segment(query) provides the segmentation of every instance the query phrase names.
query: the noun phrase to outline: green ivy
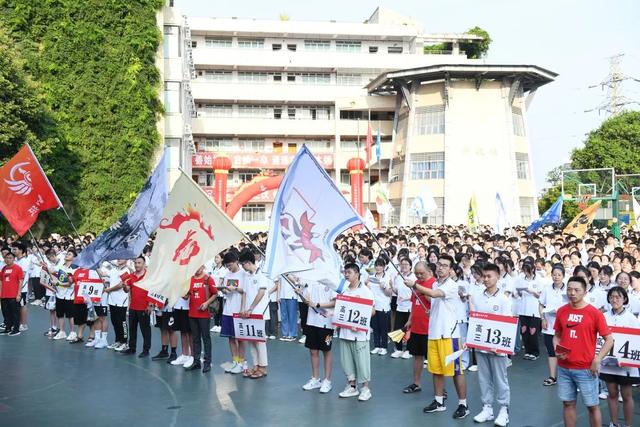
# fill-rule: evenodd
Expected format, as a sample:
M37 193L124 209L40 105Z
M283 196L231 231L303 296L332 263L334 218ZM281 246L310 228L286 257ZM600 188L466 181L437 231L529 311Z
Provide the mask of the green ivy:
M6 28L24 59L24 67L38 83L43 95L42 100L51 115L50 121L64 145L63 155L52 164L51 177L57 191L71 195L64 200L68 210L82 231L101 231L113 222L127 209L148 175L152 156L161 144L156 125L163 108L159 100L160 76L155 64L156 53L162 37L156 23L156 14L163 4L163 0L0 0L0 24Z

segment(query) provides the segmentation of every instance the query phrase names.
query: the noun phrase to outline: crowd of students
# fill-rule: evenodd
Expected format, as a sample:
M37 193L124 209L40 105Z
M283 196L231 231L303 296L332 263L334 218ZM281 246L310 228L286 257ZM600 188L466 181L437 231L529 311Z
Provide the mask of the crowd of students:
M223 365L226 372L257 380L268 375L267 343L236 340L233 316L263 315L266 339L303 342L310 354L311 378L301 388L328 394L332 389L332 343L338 340L346 385L338 396L366 401L372 397L371 356L413 359L411 383L401 392L420 393L424 364L433 377L434 400L423 409L425 413L446 411L445 379L451 376L458 398L452 418L464 418L470 413L464 371L478 372L482 409L473 417L476 422L493 421L496 426L509 424L510 393L507 370L512 358L489 352L468 350L450 364L445 359L464 347L470 310L518 317L517 351L527 363L539 359L541 341L547 353L549 376L539 381L545 386L556 386L564 405L565 425L575 425L575 394L580 392L595 426L599 420L599 398L608 400L612 426L618 426L618 399L623 402L624 426L632 426L633 408L632 387L640 382L639 368L622 368L604 360L612 341L606 325L640 328L640 263L639 234L627 229L620 241L604 230L591 229L584 240L550 229L529 236L517 227L495 236L489 227L471 231L462 226L391 227L373 235L352 231L337 238L335 247L344 262L343 272L347 283L344 294L371 300L371 328L367 331L335 327L331 319L337 293L322 283L304 283L293 274L275 281L263 275L261 249L266 246L267 233L251 235L252 241L239 243L199 268L191 280L188 292L172 308L154 299L135 284L145 276L150 245L138 259L105 262L97 272L75 267L74 260L85 242L68 237L53 236L35 243L0 239L3 257L1 298L4 321L0 334L15 336L28 330L28 301L50 311L51 327L44 334L55 342L64 340L96 349L108 348L126 355L137 354L138 329L143 340L139 357L149 357L152 326L161 329L161 351L151 359L206 373L211 369L211 332L228 338L231 360ZM104 282L104 292L92 301L78 294L78 284L89 279ZM408 340L390 344L388 333L400 329L408 333ZM595 336L604 337L600 352L595 358ZM588 320L573 322L573 331L566 332L568 318ZM115 340L108 342L109 317ZM179 333L182 353L177 354ZM245 358L248 346L251 364Z

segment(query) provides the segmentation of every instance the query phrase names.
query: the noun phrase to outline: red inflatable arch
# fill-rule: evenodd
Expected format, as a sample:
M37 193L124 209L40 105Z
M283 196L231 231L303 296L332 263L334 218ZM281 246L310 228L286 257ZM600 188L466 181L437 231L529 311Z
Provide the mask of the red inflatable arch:
M278 188L284 176L283 174L278 176L266 177L250 184L233 198L226 208L226 212L229 218L233 219L237 212L255 196L261 193Z

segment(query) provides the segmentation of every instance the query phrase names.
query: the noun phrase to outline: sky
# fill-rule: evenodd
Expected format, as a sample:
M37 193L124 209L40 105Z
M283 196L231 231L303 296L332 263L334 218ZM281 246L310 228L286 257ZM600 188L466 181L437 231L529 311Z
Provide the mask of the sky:
M599 87L589 88L607 79L609 72L609 57L622 53L621 71L625 74L640 79L640 1L636 0L527 0L397 0L393 1L335 0L311 1L289 0L217 0L175 0L175 4L186 16L279 19L279 14L287 14L291 20L361 22L368 18L378 6L389 8L413 18L421 23L426 33L463 32L475 26L485 29L493 40L486 59L486 63L529 64L541 66L559 74L556 80L538 90L528 112L528 134L531 147L533 169L538 190L546 186L545 179L548 171L557 166L569 162L572 149L583 146L588 133L598 127L607 116L606 112L598 112L596 108L606 102L606 91ZM640 82L626 82L623 86L624 96L640 103ZM640 104L628 106L638 111Z

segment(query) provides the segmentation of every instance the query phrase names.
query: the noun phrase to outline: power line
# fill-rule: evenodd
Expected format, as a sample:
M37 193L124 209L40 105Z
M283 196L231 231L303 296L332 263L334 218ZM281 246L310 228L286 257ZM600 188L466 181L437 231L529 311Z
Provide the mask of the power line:
M600 112L605 111L609 117L617 115L625 111L625 107L632 104L639 104L638 102L625 96L623 92L623 86L625 81L631 81L640 82L640 80L634 77L625 75L621 70L621 63L622 57L626 54L622 53L609 57L609 73L605 80L595 85L588 86L588 89L599 88L606 89L606 96L604 101L599 105L584 112L590 112L596 111Z

